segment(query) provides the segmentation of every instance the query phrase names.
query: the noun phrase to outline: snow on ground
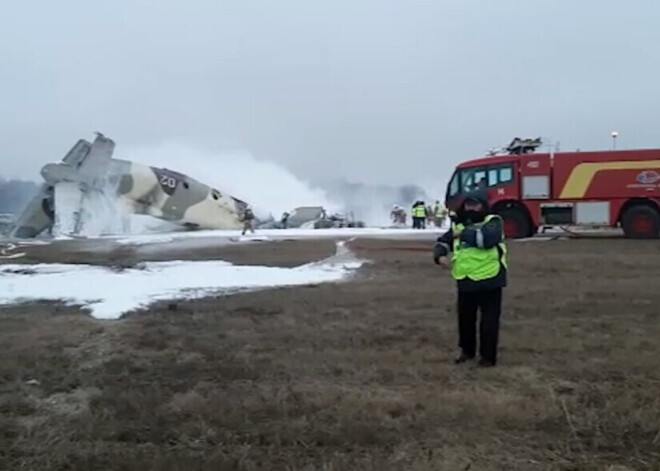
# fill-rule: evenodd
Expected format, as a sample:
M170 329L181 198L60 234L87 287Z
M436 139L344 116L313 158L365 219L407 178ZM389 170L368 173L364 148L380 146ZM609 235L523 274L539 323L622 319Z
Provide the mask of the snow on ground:
M152 234L135 238L131 236L117 240L116 242L121 245L139 245L152 244L167 243L171 242L175 240L173 236L167 235L160 235Z
M5 305L38 300L62 301L72 305L80 305L91 310L92 316L103 319L115 319L127 312L147 306L155 301L177 299L191 299L241 289L252 289L339 281L361 266L363 262L355 258L339 243L337 255L328 259L292 268L256 266L238 266L222 261L178 261L145 263L142 267L116 271L111 268L87 265L53 264L22 265L14 264L0 266L0 303Z
M138 234L127 236L105 236L104 239L116 240L118 244L137 245L156 243L169 242L177 239L214 237L229 238L241 241L263 241L287 238L315 238L369 236L401 236L420 235L443 231L448 228L429 228L424 230L405 228L355 228L305 229L291 228L293 229L257 229L254 234L249 233L242 237L240 230L205 230L181 232L173 232L165 234Z

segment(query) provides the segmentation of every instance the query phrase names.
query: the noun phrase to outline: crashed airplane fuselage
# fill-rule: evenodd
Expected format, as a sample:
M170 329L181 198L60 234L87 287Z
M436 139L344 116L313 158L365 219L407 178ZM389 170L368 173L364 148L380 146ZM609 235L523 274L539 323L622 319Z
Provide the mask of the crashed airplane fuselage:
M152 167L134 162L112 158L115 143L110 139L98 134L93 143L80 139L59 163L46 164L41 171L44 181L38 193L18 218L10 236L18 238L29 238L36 237L46 231L59 235L94 235L110 231L111 221L121 221L121 232L127 231L128 218L130 214L148 215L192 229L236 229L242 227L241 215L248 204L230 195L225 194L188 176L168 169Z

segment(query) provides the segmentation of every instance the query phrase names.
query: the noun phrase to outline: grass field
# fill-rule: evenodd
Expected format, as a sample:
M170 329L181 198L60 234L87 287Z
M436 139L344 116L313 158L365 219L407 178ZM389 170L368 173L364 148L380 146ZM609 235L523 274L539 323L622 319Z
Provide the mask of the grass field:
M351 244L357 254L373 261L355 279L343 284L272 290L223 298L164 304L115 322L96 321L78 310L44 303L3 308L0 318L0 469L57 470L566 470L660 470L660 248L655 241L589 240L509 243L511 274L505 295L499 366L487 370L451 363L456 350L455 292L448 274L432 264L428 243L359 239ZM273 249L281 260L303 261L293 242ZM306 255L313 259L315 251L306 245ZM241 262L254 263L246 251Z

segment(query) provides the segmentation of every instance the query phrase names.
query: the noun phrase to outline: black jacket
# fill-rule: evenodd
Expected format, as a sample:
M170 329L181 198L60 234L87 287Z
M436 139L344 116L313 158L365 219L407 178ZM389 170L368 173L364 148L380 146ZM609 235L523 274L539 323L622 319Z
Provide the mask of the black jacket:
M494 218L481 226L466 226L462 232L460 238L461 242L465 243L468 247L475 247L487 249L498 247L503 238L502 235L503 230L502 226L502 222L500 218ZM507 275L505 266L500 261L500 272L494 277L486 280L476 281L467 278L457 281L458 289L462 291L478 291L487 290L505 287L507 283ZM439 258L445 256L449 256L453 250L454 238L452 228L437 239L433 252L434 263L439 263Z

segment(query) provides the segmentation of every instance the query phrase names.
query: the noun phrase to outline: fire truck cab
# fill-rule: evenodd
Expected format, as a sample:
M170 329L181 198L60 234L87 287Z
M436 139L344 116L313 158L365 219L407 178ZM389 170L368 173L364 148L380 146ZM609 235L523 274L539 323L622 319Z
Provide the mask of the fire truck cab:
M627 238L656 238L660 236L660 149L650 149L537 153L536 149L542 145L541 139L516 139L502 152L492 152L489 156L464 162L458 165L447 187L445 201L447 208L455 212L468 191L481 187L487 192L492 210L503 218L506 238L521 238L533 236L539 228L548 226L621 227Z

